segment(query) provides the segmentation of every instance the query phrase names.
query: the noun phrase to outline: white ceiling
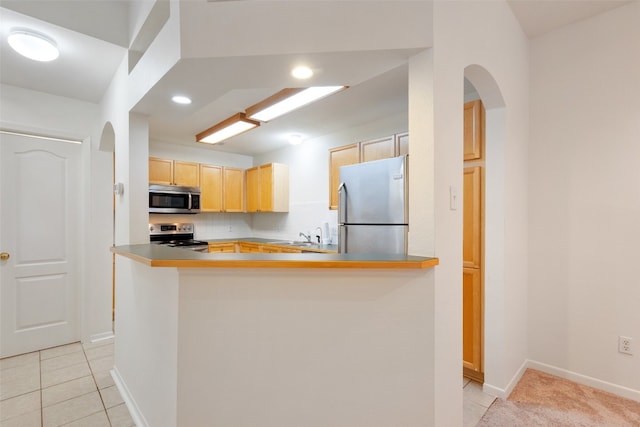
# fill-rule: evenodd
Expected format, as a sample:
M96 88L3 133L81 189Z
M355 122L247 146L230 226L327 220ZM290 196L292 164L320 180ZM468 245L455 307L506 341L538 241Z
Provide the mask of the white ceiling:
M117 67L127 52L130 37L128 33L129 9L134 0L0 0L0 83L95 103L100 101ZM348 84L349 89L266 124L257 129L210 148L250 155L272 150L286 145L285 136L292 132L310 138L381 119L407 110L407 58L417 52L410 50L356 52L307 56L308 60L322 71L314 84ZM292 84L285 71L293 58L284 56L181 60L141 101L133 110L149 116L151 138L174 143L194 145L194 134ZM534 37L619 6L630 1L602 0L507 0L528 37ZM52 63L38 63L21 57L9 47L6 38L10 29L16 27L34 28L56 39L61 51L60 58ZM176 89L192 95L194 102L189 106L181 106L166 102Z
M530 38L538 36L565 26L588 18L618 7L636 0L507 0L508 3L524 31Z

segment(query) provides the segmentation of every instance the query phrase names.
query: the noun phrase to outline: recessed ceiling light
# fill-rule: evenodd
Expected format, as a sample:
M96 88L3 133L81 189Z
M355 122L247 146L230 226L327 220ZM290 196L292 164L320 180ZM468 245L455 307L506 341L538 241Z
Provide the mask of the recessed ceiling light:
M27 29L19 28L11 31L7 39L10 46L18 53L30 59L38 61L46 62L54 60L60 55L55 41L46 35Z
M288 136L288 142L292 145L299 145L302 141L302 136L298 134L293 134Z
M306 66L299 66L294 68L291 72L291 74L294 78L299 79L307 79L313 76L313 70L310 68Z
M172 97L172 100L174 103L188 105L186 104L191 104L191 99L185 96L177 95Z

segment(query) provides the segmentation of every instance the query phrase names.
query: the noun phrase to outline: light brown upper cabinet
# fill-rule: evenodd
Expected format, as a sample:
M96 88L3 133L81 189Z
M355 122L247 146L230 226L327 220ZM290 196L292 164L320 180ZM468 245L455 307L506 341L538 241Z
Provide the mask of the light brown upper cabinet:
M244 170L240 168L224 167L223 170L223 210L226 212L244 212L245 187L244 182Z
M407 133L401 133L403 134L399 134L395 135L396 147L396 156L408 155L409 153L409 134Z
M364 162L390 158L408 154L409 136L407 132L403 133L347 145L339 147L329 150L329 183L330 187L329 194L329 209L338 209L339 170L341 166Z
M186 186L195 187L200 187L199 168L199 164L190 162L156 158L149 158L149 183L153 184Z
M338 188L340 184L339 169L342 166L358 163L360 162L360 151L358 142L353 144L347 145L329 150L329 166L330 164L329 177L330 192L329 201L329 209L338 209Z
M464 160L470 160L481 159L483 156L483 146L482 142L484 137L483 133L484 129L483 123L484 121L484 108L480 100L464 103Z
M201 212L223 212L223 200L222 196L223 192L223 183L222 166L218 166L201 164L200 169L201 197Z
M276 163L271 163L251 168L246 170L246 212L288 212L289 208L289 174L287 165Z
M172 185L173 181L173 160L162 159L156 158L149 158L149 183L154 184L168 185Z
M237 168L200 164L201 212L244 212L244 170Z
M396 153L396 145L394 135L373 140L360 142L360 162L364 162L389 158L395 157Z
M463 267L468 268L480 268L481 264L481 230L482 218L481 167L477 166L464 168L463 183L463 204L464 208L463 213Z

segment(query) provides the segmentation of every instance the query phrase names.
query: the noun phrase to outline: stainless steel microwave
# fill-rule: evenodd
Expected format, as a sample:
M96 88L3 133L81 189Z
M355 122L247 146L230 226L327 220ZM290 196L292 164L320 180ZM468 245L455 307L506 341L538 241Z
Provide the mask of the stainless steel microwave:
M199 187L169 186L152 184L154 185L149 185L149 213L156 213L183 214L195 214L200 212L200 202L201 192Z

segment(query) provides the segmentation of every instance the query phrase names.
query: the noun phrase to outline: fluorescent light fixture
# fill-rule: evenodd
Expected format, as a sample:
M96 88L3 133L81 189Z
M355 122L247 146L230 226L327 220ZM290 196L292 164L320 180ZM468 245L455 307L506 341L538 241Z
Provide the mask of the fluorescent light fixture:
M291 72L291 74L294 78L303 80L312 77L314 73L312 69L306 66L296 66Z
M20 28L11 30L7 40L10 46L18 53L30 59L43 62L55 60L60 55L54 40L43 34L31 30Z
M172 101L175 103L180 104L187 105L192 103L191 99L185 96L177 95L176 95L172 97Z
M250 107L246 111L246 116L251 119L266 122L315 101L347 88L347 86L323 86L319 87L299 88L286 88L266 99Z
M240 134L261 125L258 121L247 119L244 113L238 113L233 116L196 135L196 141L199 142L214 144Z

